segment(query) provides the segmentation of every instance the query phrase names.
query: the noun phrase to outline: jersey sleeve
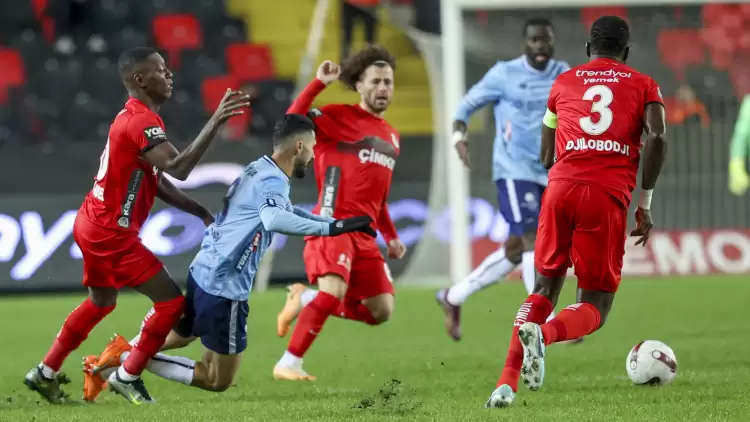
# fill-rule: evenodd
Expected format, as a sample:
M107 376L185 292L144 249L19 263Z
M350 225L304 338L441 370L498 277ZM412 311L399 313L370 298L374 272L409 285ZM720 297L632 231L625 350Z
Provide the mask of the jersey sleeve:
M315 125L316 140L319 142L324 142L334 137L337 118L335 117L341 112L333 105L317 108L313 108L306 114L313 122Z
M260 201L257 205L259 214L265 207L275 207L285 211L291 207L290 201L288 196L289 188L289 183L286 181L278 177L267 177L260 180L257 187L259 195L258 194L255 201Z
M547 103L547 107L548 111L555 115L556 118L557 112L557 102L559 98L560 90L560 78L556 79L551 88Z
M657 83L653 79L649 78L645 94L644 101L644 105L652 103L656 103L660 104L664 107L664 101L659 87Z
M167 137L163 127L155 114L149 113L140 113L135 115L128 121L126 129L128 136L142 153L162 143L167 141Z
M497 102L502 98L505 79L504 65L499 63L489 70L482 79L470 88L466 95L462 99L454 114L454 120L466 122L471 116L475 112L487 104Z

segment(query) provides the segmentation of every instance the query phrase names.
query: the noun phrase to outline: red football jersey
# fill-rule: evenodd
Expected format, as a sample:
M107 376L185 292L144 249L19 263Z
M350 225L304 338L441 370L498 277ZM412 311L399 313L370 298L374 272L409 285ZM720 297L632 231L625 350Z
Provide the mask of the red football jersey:
M601 186L605 188L626 206L630 204L632 192L635 188L640 156L641 138L644 128L644 107L650 103L664 104L658 85L653 79L617 61L609 59L597 59L574 68L560 75L554 83L548 101L548 109L557 115L556 146L556 161L549 173L549 180L568 180Z
M100 159L100 165L93 188L87 195L79 211L87 220L102 227L138 233L141 226L147 218L157 193L159 170L141 157L141 153L167 140L162 119L142 102L131 97L116 117L110 128L108 140Z
M398 132L383 119L367 112L358 105L334 104L311 110L309 114L315 124L317 141L314 151L315 157L314 162L319 198L314 212L321 215L342 218L365 215L378 222L387 200L394 168L400 149Z

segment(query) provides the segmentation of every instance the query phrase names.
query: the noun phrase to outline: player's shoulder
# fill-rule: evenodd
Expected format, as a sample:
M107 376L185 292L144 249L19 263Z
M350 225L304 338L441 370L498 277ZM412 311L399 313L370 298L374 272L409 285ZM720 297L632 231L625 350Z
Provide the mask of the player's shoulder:
M308 113L308 117L314 119L326 115L326 116L339 115L343 114L348 112L351 106L347 104L327 104L316 108L312 108Z

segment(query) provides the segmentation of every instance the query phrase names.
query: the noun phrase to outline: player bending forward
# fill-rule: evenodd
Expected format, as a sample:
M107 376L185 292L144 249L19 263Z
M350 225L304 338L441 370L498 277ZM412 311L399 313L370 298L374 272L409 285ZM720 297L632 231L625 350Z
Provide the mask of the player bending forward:
M516 316L507 359L496 389L486 403L486 407L505 407L513 402L520 372L524 384L533 391L539 390L544 380L545 347L556 342L579 338L598 330L605 322L621 279L627 224L627 212L636 183L642 132L647 134L643 155L642 195L635 216L637 227L630 235L639 237L637 244L646 244L653 224L650 212L651 196L665 157L665 112L659 88L653 79L625 65L628 56L629 28L625 21L618 17L604 16L593 22L587 47L590 62L562 74L553 85L544 122L541 157L545 166L551 167L548 187L543 197L536 248L536 268L539 274L534 291L520 308ZM553 319L544 323L557 302L567 270L573 265L578 281L578 303L566 307Z
M382 118L393 96L395 59L382 47L368 47L346 61L341 72L336 64L326 61L318 69L317 78L309 84L291 106L290 112L307 113L316 96L340 76L341 81L362 96L358 105L333 104L309 111L316 125L315 170L320 199L313 212L326 216L344 218L354 215L367 215L372 217L388 245L387 253L390 258L401 258L407 250L399 240L386 204L394 166L400 150L398 133ZM357 232L333 239L312 236L306 239L304 258L308 279L319 287L317 291L306 288L300 284L291 286L286 304L278 317L277 335L284 336L295 319L299 317L287 349L272 371L274 378L282 380L314 380L303 370L302 358L320 332L328 317L333 316L378 325L388 320L393 310L394 292L390 272L374 239Z
M248 165L243 174L232 183L224 200L223 210L218 214L214 223L207 228L199 251L191 265L188 278L184 316L170 334L162 350L183 347L199 337L205 348L202 360L198 363L188 358L171 356L158 353L146 364L146 369L161 377L210 391L224 391L231 386L239 367L241 356L247 345L248 298L259 263L272 241L273 233L293 235L337 236L355 231L373 239L376 235L369 217L356 217L340 220L310 214L299 208L292 206L289 199L290 177L302 178L313 155L315 141L313 121L302 115L289 114L276 125L274 136L274 151L271 157L265 156ZM84 398L92 402L103 388L105 375L130 358L145 334L143 329L131 346L122 336L116 336L98 358L91 356L86 359L90 362L97 361L85 369ZM149 312L144 327L151 317Z
M554 29L547 19L533 19L525 22L523 35L525 43L523 55L513 60L495 64L485 76L469 90L456 111L454 123L454 140L456 149L464 163L469 167L469 147L467 135L467 122L472 114L487 104L493 104L497 130L494 142L493 165L493 179L497 188L499 208L510 227L508 239L503 247L491 254L464 280L437 293L437 300L444 310L446 331L450 337L457 341L461 340L460 313L461 307L468 297L482 289L503 279L521 263L522 279L529 295L533 290L535 281L534 260L534 247L539 216L539 205L542 193L547 185L547 171L540 161L541 126L550 90L555 79L571 67L565 62L552 59L554 52Z
M74 238L81 250L84 264L83 285L88 287L89 297L69 314L45 358L25 376L25 384L53 403L60 403L66 398L57 379L57 374L68 355L79 347L94 327L115 308L119 290L130 286L154 302L154 311L144 327L141 339L120 369L109 377L110 388L137 404L149 397L140 376L150 358L161 348L167 335L183 313L184 299L182 293L159 260L139 239L139 229L148 216L156 196L174 206L199 217L209 224L213 218L208 210L188 197L162 176L162 172L184 181L204 154L219 128L232 116L242 113L241 108L249 106L249 97L228 90L215 113L192 144L180 153L167 139L162 121L157 113L160 107L172 94L172 74L159 54L151 48L136 48L124 52L119 59L118 70L129 95L128 101L112 123L93 188L86 196L77 214L73 232Z

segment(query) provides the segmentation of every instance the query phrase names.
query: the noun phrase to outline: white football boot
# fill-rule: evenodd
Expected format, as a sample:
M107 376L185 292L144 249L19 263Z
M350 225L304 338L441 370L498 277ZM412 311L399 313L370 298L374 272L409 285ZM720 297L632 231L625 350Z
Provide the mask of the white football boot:
M545 364L544 360L545 354L545 345L541 329L539 325L534 323L526 322L519 328L518 335L524 353L521 371L521 377L524 384L532 391L538 391L541 387L544 381L545 369Z
M485 405L485 408L504 408L509 406L514 403L515 398L515 394L510 386L504 383L494 390Z

